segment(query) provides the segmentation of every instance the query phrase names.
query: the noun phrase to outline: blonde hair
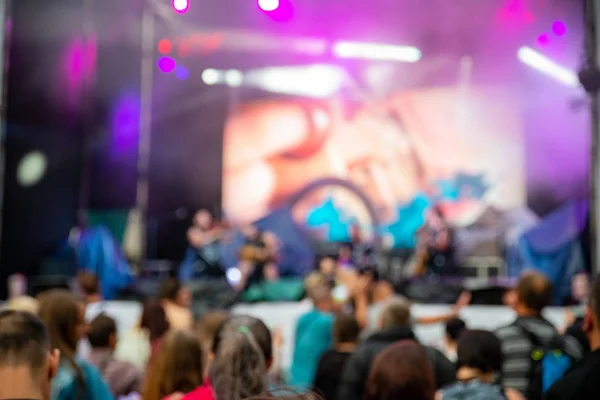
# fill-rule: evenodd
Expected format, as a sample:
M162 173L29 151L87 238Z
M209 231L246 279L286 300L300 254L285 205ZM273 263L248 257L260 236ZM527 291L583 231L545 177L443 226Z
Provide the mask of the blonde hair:
M32 297L28 296L19 296L9 300L5 306L5 310L24 312L28 312L37 315L40 307L40 304L38 300Z

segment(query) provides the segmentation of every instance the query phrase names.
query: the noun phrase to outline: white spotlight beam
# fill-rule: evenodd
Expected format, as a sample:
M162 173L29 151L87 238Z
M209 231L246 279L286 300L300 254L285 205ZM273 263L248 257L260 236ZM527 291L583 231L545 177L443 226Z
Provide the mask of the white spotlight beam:
M518 59L525 64L566 85L574 88L579 86L579 81L576 73L558 64L541 53L528 47L521 47L518 51Z
M354 42L343 41L337 42L333 45L333 53L340 58L350 58L374 60L406 62L412 63L417 62L422 59L422 53L418 48L411 46L402 46L382 44Z

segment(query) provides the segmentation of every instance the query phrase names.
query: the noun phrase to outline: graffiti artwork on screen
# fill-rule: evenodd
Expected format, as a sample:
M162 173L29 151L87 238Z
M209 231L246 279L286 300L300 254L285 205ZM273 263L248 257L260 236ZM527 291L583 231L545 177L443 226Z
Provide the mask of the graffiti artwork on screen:
M336 99L322 100L291 100L287 98L263 100L242 104L231 116L226 127L224 142L224 209L228 216L238 222L256 221L283 207L293 204L292 215L296 222L309 228L324 241L349 241L351 227L357 223L369 237L379 236L388 247L414 247L416 230L424 223L425 212L434 204L438 205L449 223L459 226L471 225L488 207L507 209L522 207L526 202L521 131L517 112L507 99L484 91L473 91L468 94L449 88L395 94L384 100L351 107Z

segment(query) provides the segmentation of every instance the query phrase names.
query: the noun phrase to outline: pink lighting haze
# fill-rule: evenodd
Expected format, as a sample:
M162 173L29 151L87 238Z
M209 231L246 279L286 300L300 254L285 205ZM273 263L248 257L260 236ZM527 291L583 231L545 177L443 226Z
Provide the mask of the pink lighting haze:
M566 25L561 21L555 21L552 26L552 30L554 34L558 36L562 36L566 34L567 30Z
M279 0L258 0L258 4L260 8L264 11L270 12L271 11L275 11L279 6Z
M176 12L180 13L184 13L188 11L189 9L190 4L190 0L173 0L172 3L173 8Z

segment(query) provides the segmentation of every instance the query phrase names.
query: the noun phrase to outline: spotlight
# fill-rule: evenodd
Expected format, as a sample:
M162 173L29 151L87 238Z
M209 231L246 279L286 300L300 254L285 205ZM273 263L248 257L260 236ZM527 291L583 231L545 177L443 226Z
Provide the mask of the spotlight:
M170 73L174 71L176 67L176 63L175 60L170 57L162 57L158 60L157 64L159 69L164 73Z
M242 85L243 81L243 75L240 71L236 70L230 70L225 73L225 81L229 87L238 87Z
M221 72L217 70L213 69L207 69L202 72L202 78L203 82L207 85L213 85L218 84L221 78Z
M338 42L334 44L333 51L335 55L341 58L349 58L375 60L388 61L411 62L418 62L422 57L422 53L418 48L410 46L401 46L382 44L352 42Z
M181 80L187 80L189 76L189 72L187 68L185 66L181 66L181 65L176 67L175 72L176 77Z
M190 0L172 0L172 6L175 11L181 14L186 13L189 9L190 4Z
M258 5L261 9L262 10L268 12L274 11L278 9L280 4L279 0L258 0Z
M172 44L170 40L166 39L161 39L158 43L158 49L161 54L166 55L172 52Z
M549 35L546 33L542 33L537 37L536 41L539 45L544 46L550 43L551 40Z
M21 186L28 187L34 186L36 184L42 179L47 169L47 159L45 155L38 151L33 151L26 154L19 163L17 169L17 180Z
M556 63L542 54L528 47L521 47L518 51L518 59L525 64L570 87L578 87L580 83L577 74L570 70Z
M552 26L552 30L555 35L558 36L563 36L567 33L567 29L565 23L561 21L555 21Z

